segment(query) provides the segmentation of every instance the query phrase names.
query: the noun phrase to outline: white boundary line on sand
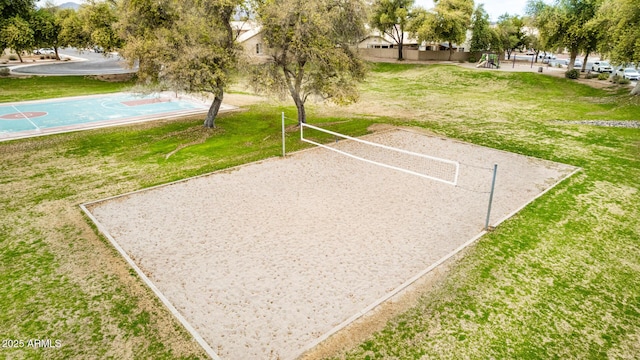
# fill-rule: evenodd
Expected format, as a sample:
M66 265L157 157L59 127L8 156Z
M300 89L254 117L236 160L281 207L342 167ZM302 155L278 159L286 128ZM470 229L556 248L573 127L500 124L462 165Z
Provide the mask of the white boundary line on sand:
M169 310L192 335L213 360L222 360L202 337L179 312L172 304L141 270L103 226L91 213L87 207L96 204L180 183L199 178L213 175L220 172L252 164L248 163L236 166L162 184L80 204L81 209L96 225L98 229L110 242L136 272L147 286L152 290ZM401 293L417 281L480 239L488 232L484 230L454 250L409 279L405 282L333 328L303 348L294 356L289 359L297 359L343 329L372 311L385 302ZM498 226L547 193L583 169L577 166L577 168L518 208L509 214L494 223L494 226ZM427 136L441 138L436 136L423 134L402 128L396 128L387 131L400 130ZM267 161L280 161L282 157L272 157L254 162L256 163ZM483 146L452 139L446 139L453 141L474 146ZM291 154L309 151L314 148L297 151ZM515 154L534 159L545 160L519 154ZM509 152L491 148L505 153Z
M109 240L112 245L135 271L142 280L154 293L168 309L179 321L211 358L215 360L222 360L202 337L180 313L173 305L145 274L129 256L126 252L115 240L98 220L93 215L86 207L84 203L79 206L83 211L96 225L99 231Z
M467 247L473 244L488 232L484 229L483 231L434 263L399 286L390 292L363 309L324 334L313 342L308 345L301 351L289 359L295 359L299 358L329 338L370 312L383 303L407 289L411 285L424 276L451 258L459 253ZM511 213L496 222L494 226L497 226L513 216L530 204L547 193L558 185L574 175L583 169L579 167L570 173L517 209Z

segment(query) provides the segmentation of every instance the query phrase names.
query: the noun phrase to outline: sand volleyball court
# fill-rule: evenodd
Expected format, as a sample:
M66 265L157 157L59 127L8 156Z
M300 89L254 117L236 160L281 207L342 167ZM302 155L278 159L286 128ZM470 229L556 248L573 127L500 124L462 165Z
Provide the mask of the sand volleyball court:
M404 283L481 233L484 227L494 162L499 165L491 221L495 225L577 170L573 167L426 135L411 131L397 129L365 136L369 141L461 162L458 186L452 186L350 158L323 148L315 148L174 183L83 205L100 229L209 353L212 357L227 360L252 359L292 359L380 300L400 289ZM389 154L392 163L414 169L424 167L411 157ZM341 141L333 145L347 151L368 152L352 141ZM385 160L383 153L377 153L377 161Z

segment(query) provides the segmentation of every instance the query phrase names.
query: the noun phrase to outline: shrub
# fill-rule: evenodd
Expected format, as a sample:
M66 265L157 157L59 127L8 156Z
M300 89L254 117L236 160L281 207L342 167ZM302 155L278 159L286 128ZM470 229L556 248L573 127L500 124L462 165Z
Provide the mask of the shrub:
M13 54L11 54L8 56L9 60L16 61L14 60L18 60L18 56Z
M477 61L475 57L474 56L470 56L468 60L468 62L473 63L475 63Z
M1 77L5 77L10 75L10 71L9 68L3 67L1 68L0 69L0 75Z
M630 83L630 80L625 78L619 78L617 82L617 83L621 85L625 85Z
M598 80L607 80L610 76L610 75L606 73L602 73L597 76Z
M575 69L572 69L565 72L565 77L569 79L578 79L580 74L579 70Z
M585 75L586 80L587 79L591 79L600 77L599 76L599 74L591 73L590 72Z

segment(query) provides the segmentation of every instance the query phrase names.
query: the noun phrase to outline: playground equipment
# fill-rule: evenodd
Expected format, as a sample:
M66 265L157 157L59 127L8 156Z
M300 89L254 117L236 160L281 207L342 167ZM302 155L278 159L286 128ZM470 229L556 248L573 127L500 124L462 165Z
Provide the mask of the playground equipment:
M499 57L497 54L493 53L483 53L477 65L475 66L478 68L482 67L487 68L499 68Z

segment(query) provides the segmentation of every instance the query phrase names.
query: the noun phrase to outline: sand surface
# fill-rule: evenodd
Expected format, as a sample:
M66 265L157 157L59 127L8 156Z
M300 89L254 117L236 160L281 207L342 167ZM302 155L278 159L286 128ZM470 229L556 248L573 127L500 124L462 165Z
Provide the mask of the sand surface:
M366 140L462 162L457 187L356 160L321 147L224 171L96 203L89 206L91 213L222 359L294 359L307 346L339 324L368 306L482 231L486 215L493 163L499 164L492 214L492 223L508 215L573 171L572 167L402 130L394 130L366 136ZM423 159L387 152L389 163L428 173L434 166ZM378 160L384 160L386 154L350 141L340 141L334 146L366 156L369 152Z

